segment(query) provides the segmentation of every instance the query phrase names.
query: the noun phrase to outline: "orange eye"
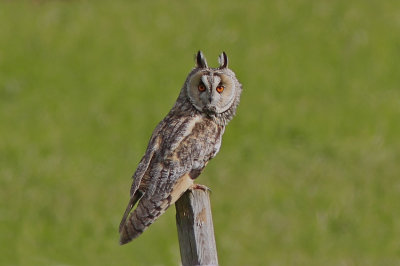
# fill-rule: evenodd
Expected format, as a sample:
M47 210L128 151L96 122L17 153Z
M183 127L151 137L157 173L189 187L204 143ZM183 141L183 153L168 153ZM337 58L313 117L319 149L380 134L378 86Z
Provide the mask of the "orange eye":
M204 92L206 89L205 85L202 83L201 82L198 86L198 90L201 92Z
M224 86L220 85L217 87L216 86L216 90L218 93L222 93L224 90Z

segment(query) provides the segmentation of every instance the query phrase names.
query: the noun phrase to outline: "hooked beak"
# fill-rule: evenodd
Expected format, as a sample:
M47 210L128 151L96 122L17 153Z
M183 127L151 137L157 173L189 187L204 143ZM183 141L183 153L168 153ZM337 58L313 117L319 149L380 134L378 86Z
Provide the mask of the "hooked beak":
M212 105L209 104L207 105L203 108L203 111L209 115L217 113L216 112L216 107Z

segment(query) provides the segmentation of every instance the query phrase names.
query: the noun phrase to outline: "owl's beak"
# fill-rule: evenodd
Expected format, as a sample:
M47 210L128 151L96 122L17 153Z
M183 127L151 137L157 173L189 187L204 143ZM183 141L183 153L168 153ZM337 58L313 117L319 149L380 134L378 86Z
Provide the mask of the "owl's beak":
M213 105L209 104L207 105L203 108L203 111L208 114L215 114L216 112L216 107Z

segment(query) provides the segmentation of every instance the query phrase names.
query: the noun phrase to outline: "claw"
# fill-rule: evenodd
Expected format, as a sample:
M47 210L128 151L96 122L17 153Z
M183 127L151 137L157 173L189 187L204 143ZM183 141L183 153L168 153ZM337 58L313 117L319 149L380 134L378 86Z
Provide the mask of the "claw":
M206 186L205 185L197 184L193 184L189 189L189 190L193 190L198 189L202 190L206 192L212 192L212 190Z

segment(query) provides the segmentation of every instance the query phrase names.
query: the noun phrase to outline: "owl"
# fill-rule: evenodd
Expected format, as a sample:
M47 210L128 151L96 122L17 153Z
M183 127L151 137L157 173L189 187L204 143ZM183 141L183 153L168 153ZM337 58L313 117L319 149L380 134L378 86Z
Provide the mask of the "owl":
M141 160L133 176L133 181L130 191L130 199L119 227L120 237L120 245L125 244L136 238L173 204L177 201L184 192L194 186L194 181L200 174L207 164L220 150L222 137L226 126L234 116L239 103L242 90L242 86L236 77L234 72L228 68L228 58L224 51L219 57L219 68L209 68L203 54L200 50L196 56L196 66L189 74L173 107L162 121L157 126L153 132L144 155Z

